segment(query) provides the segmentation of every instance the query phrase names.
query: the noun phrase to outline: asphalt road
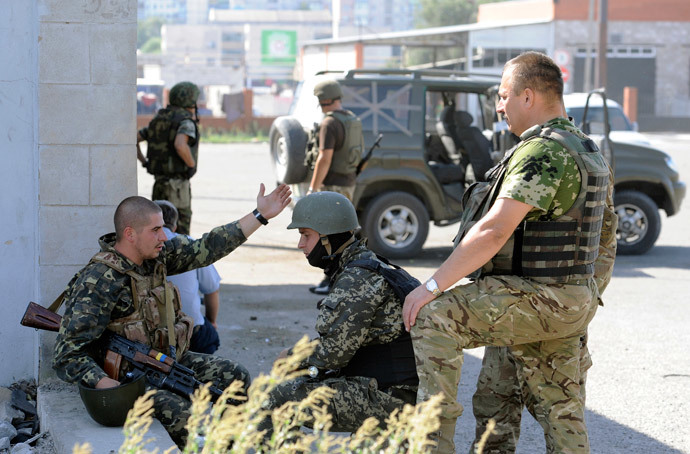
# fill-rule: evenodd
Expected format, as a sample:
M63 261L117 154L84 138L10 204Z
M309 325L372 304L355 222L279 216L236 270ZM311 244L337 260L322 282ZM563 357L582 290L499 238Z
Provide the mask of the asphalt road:
M594 362L587 383L587 419L593 453L690 453L690 360L687 347L690 343L690 200L686 199L679 214L670 218L662 217L662 231L656 246L644 256L622 256L617 259L613 279L604 296L605 303L590 325L590 348ZM247 243L216 264L222 277L219 329L222 344L218 353L243 363L254 376L270 369L272 361L282 349L290 346L304 334L312 336L318 298L307 291L308 286L320 281L321 273L308 265L302 253L296 249L297 232L285 230L291 218L289 209L254 234ZM274 180L266 143L235 145L202 144L199 171L192 184L193 208L192 234L197 237L217 225L239 218L254 209L260 181L272 187ZM467 452L474 433L471 402L483 349L467 350L458 397L466 410L457 425L456 444L459 452ZM420 280L425 280L450 252L456 226L440 228L432 226L424 251L417 259L397 262ZM655 145L672 156L686 182L690 182L690 135L649 134ZM518 453L540 453L545 451L542 430L530 415L525 412ZM150 196L152 177L139 168L139 190L141 195Z

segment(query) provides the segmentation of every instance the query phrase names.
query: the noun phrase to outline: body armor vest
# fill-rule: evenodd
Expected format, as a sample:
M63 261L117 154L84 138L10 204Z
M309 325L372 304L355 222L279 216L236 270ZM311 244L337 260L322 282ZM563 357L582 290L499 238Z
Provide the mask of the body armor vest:
M477 278L482 275L519 275L545 284L562 283L592 277L594 273L594 263L598 255L601 231L606 207L606 199L610 178L610 168L593 141L577 130L573 131L536 126L526 132L524 140L555 141L565 148L577 163L581 177L581 188L576 200L566 213L554 220L523 221L499 252L487 264L468 277ZM489 173L490 183L477 184L466 192L463 217L458 235L455 240L456 246L472 225L483 216L494 202L507 168L507 164L516 147Z
M352 112L348 110L346 111L334 111L326 113L326 115L332 116L338 120L344 125L345 133L344 141L341 147L334 150L333 156L329 172L337 173L345 175L355 173L362 156L364 147L361 122L357 116Z
M379 389L385 389L395 385L408 385L417 386L419 382L417 374L413 348L410 334L405 331L399 337L389 343L364 346L358 350L345 367L340 370L340 374L346 376L360 376L376 378ZM349 262L345 267L362 267L378 273L388 282L402 306L406 295L420 285L419 281L397 265L392 264L382 257L376 256L380 261L369 259L360 259ZM384 267L381 262L388 264L393 268Z
M193 120L193 114L184 109L177 107L169 107L160 110L148 126L147 155L150 165L150 172L156 176L161 176L186 179L191 177L196 171L196 166L191 170L179 156L174 146L175 137L182 121L186 119ZM194 161L198 166L198 152L199 132L197 123L194 121L196 137L190 138L188 142Z
M118 258L112 252L99 252L92 258L90 262L102 263L131 278L132 297L135 310L131 315L112 320L107 326L108 329L131 340L144 343L161 352L169 352L171 357L180 357L189 347L194 323L192 318L181 312L180 297L177 289L173 284L166 280L166 269L164 263L156 262L152 276L144 276L132 270L124 270ZM170 326L174 332L174 337L169 335Z

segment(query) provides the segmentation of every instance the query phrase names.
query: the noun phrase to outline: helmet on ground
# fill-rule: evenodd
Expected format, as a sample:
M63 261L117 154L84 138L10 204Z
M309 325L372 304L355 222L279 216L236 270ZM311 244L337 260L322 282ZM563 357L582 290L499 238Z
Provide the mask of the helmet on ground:
M169 104L174 106L187 108L188 107L194 107L199 96L200 92L199 88L194 83L185 81L178 83L171 88L169 95Z
M97 422L105 426L114 427L123 425L126 419L129 410L133 407L136 400L145 393L145 375L141 374L138 378L130 382L111 388L98 389L87 387L80 383L79 388L80 396L86 408L89 415Z
M343 96L342 90L340 85L337 81L333 80L327 80L319 83L315 86L314 91L314 95L321 101L326 100L330 100L340 98Z
M358 228L358 219L354 206L344 195L334 192L324 191L307 195L297 202L292 213L292 222L288 225L287 229L309 228L323 235L330 235L354 230Z

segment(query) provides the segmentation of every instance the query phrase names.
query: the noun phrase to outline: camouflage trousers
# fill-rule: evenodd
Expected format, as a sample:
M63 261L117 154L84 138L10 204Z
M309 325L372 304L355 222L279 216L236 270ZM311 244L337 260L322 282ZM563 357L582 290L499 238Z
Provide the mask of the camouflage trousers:
M476 390L472 400L473 412L476 422L476 432L472 450L486 430L489 420L493 419L496 424L493 433L486 439L483 454L515 453L520 433L520 426L523 407L538 421L544 430L547 453L570 452L589 452L589 448L586 427L570 421L564 424L558 420L552 422L550 409L557 407L547 399L566 397L560 392L547 394L541 391L547 387L555 389L553 381L557 376L543 380L543 375L536 374L528 368L528 364L541 364L530 350L537 344L526 344L522 346L510 347L486 347ZM587 371L591 366L591 358L586 344L587 338L586 334L580 338L579 362L579 396L581 407L585 408L585 387ZM512 354L513 348L518 352L517 357Z
M189 179L180 179L157 176L154 183L152 193L152 200L166 200L170 202L177 208L179 215L177 233L188 235L190 234L191 218L192 214L191 205L191 188Z
M270 393L266 408L275 409L290 401L300 401L306 398L310 392L319 387L324 386L331 388L336 392L328 405L328 412L332 417L333 426L331 431L340 432L355 432L368 417L376 417L382 424L394 409L402 409L405 404L415 405L416 396L416 388L412 386L394 386L384 391L378 389L376 380L368 377L341 377L316 380L301 377L294 380L281 384ZM310 428L313 421L309 421L306 425Z
M580 388L580 341L596 309L598 292L592 278L581 285L545 285L515 276L489 276L472 283L453 288L423 307L411 332L420 382L417 402L425 401L437 393L442 393L442 428L438 436L439 445L437 452L455 452L453 439L456 419L461 415L463 409L456 399L463 361L463 349L484 346L510 346L511 355L523 363L524 378L535 398L540 401L549 423L569 436L574 427L576 433L584 433L585 441L584 408Z
M352 201L354 194L355 186L347 186L329 185L325 185L321 187L321 191L329 191L338 193L343 195L348 198L348 200Z
M222 390L235 380L241 380L245 385L245 392L250 382L249 372L241 365L230 360L213 355L191 352L187 352L180 358L179 363L193 370L197 379L203 383L212 382ZM160 421L170 435L173 441L182 449L186 442L187 432L185 427L191 411L191 404L190 400L166 390L158 390L154 396L154 417Z

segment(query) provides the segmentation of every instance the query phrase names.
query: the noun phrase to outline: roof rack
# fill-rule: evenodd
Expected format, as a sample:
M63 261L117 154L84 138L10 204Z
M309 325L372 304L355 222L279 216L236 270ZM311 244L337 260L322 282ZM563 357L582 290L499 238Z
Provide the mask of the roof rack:
M495 74L441 69L393 69L388 68L384 69L353 69L345 71L323 71L318 74L329 72L345 72L345 79L353 79L356 75L369 74L398 75L408 75L416 79L426 76L460 77L473 76L485 77L497 79L500 79L500 75Z

